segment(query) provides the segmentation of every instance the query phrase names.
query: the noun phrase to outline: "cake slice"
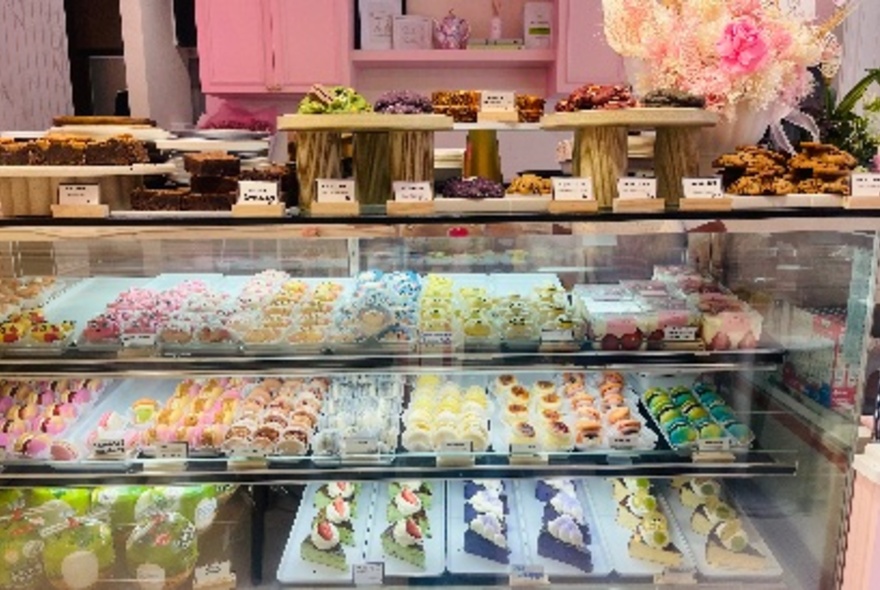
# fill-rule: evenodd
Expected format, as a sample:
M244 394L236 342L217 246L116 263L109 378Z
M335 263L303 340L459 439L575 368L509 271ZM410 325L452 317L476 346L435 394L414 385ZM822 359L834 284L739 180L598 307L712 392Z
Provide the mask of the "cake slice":
M632 558L659 564L670 567L680 566L682 562L682 552L670 539L666 518L661 513L655 513L647 516L635 529L628 543L628 552Z
M507 541L507 530L504 521L490 514L481 514L468 523L468 527L464 534L464 552L502 564L508 564L510 560L510 551Z
M344 481L337 482L330 482L320 487L316 493L314 500L314 506L320 510L324 508L332 502L335 498L340 497L349 502L351 507L352 518L357 515L357 500L356 496L358 489L357 484Z
M627 496L638 493L650 493L651 489L651 481L645 478L619 478L613 480L612 484L614 500L618 502Z
M555 479L540 480L536 483L535 494L536 499L542 502L549 502L558 492L564 492L572 497L576 494L573 482L569 479L553 478Z
M414 492L420 499L425 509L428 510L431 508L433 500L433 491L431 486L428 482L424 482L419 480L404 480L402 481L392 482L389 486L389 497L395 497L405 487Z
M490 514L502 521L506 518L509 509L506 499L499 496L488 490L477 492L477 493L466 502L464 508L464 518L465 522L469 522L473 520L480 514Z
M707 536L718 523L738 521L737 514L731 506L719 500L714 500L706 504L702 504L696 508L691 517L690 523L693 530L700 535Z
M630 530L634 530L641 522L644 516L657 511L657 502L655 497L649 494L641 493L627 496L618 502L616 518L616 522L620 525Z
M699 478L694 478L682 484L679 490L679 499L684 506L694 509L710 500L718 497L720 493L720 486L717 481L711 479Z
M741 523L734 521L717 523L708 534L706 546L706 559L711 566L723 569L757 571L767 567L767 557L750 544L748 536L742 528Z
M421 501L420 497L407 487L403 487L398 494L393 497L387 506L386 515L387 522L393 523L410 518L414 520L424 532L425 535L430 537L430 526L428 517Z
M354 546L354 528L351 519L351 508L350 503L341 497L338 497L321 510L320 509L315 521L316 522L323 520L332 523L338 530L342 544L349 546Z
M538 555L573 566L588 574L593 568L591 553L587 546L588 540L582 534L582 528L569 515L562 515L546 524L539 534L537 542Z
M583 507L579 501L565 492L558 492L544 507L542 520L545 527L551 522L563 516L567 517L572 520L579 529L582 536L589 545L591 541L590 533L587 523Z
M301 557L304 561L321 565L343 571L347 569L346 555L340 544L340 534L335 525L326 521L318 521L313 525L310 535L301 543Z
M424 539L422 529L414 519L408 518L397 522L386 529L381 536L383 549L386 556L392 556L420 568L425 569L425 551L423 543Z
M464 491L465 499L468 500L481 491L488 491L501 498L506 500L506 491L505 486L502 480L471 480L464 483Z

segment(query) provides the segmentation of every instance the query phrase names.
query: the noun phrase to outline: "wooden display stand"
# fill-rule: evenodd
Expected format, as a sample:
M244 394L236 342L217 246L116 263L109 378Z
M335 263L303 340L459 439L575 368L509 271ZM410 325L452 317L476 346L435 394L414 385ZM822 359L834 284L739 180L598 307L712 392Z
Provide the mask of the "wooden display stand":
M576 201L558 200L553 199L549 204L549 212L552 214L576 214L580 213L587 214L594 214L598 212L599 208L598 202L594 200L580 200Z
M436 211L433 201L425 202L400 202L391 200L386 203L386 213L391 216L432 216Z
M333 132L297 132L296 149L297 175L299 180L300 192L299 203L301 208L309 212L316 198L316 180L320 178L341 178L342 143L340 134Z
M684 198L679 201L679 209L682 211L705 211L710 212L731 211L733 207L733 199L729 197L723 197L721 198Z
M352 217L360 215L360 207L359 203L346 203L342 202L336 203L323 203L316 201L311 203L310 213L314 216L329 217Z
M232 216L236 218L283 218L286 213L286 206L282 203L275 203L273 204L235 204L232 208Z
M617 180L626 175L627 161L627 133L629 129L656 129L655 166L657 173L660 202L675 208L682 195L682 178L696 175L698 128L716 125L719 117L715 114L701 109L681 108L633 108L617 110L598 110L551 114L542 118L541 127L548 130L569 130L575 132L573 151L574 175L593 178L595 196L600 208L633 211L656 211L656 204L645 204L646 210L633 203L619 206L617 202Z
M648 213L663 212L667 206L663 198L630 199L615 199L613 202L613 211L616 213Z
M56 218L73 219L77 218L90 219L100 219L109 217L110 210L108 205L67 205L53 204L51 207L52 217Z
M845 197L843 200L843 205L845 209L858 210L880 210L880 197Z
M391 181L426 182L434 182L434 133L430 131L394 131L389 133L390 139L390 171Z

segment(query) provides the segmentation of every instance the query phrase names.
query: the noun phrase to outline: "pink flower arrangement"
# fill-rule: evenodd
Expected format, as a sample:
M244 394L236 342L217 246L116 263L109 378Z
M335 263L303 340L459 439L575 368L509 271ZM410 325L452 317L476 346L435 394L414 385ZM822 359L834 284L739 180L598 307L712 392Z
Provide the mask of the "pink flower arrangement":
M812 89L813 79L807 68L821 64L829 27L810 24L783 14L777 3L758 0L603 0L606 38L613 49L638 66L639 73L633 81L639 94L662 88L675 88L706 97L708 106L730 119L734 118L739 104L748 101L750 109L793 109Z

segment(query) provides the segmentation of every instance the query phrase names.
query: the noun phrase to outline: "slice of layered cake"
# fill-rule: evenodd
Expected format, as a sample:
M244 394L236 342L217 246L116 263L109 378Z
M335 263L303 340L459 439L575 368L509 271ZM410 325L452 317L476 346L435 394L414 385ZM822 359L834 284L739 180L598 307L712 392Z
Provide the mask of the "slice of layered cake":
M632 558L672 567L681 566L682 558L682 552L670 539L667 519L663 514L656 512L645 516L635 528L628 544L628 552Z
M465 502L464 511L464 516L465 522L469 522L475 518L478 514L490 514L502 520L508 515L508 506L506 498L498 495L493 491L487 490L483 490L477 492Z
M767 565L767 557L752 545L747 534L742 528L741 524L737 521L719 522L712 529L707 536L706 551L706 558L709 564L714 567L733 570L748 570L752 571L764 569Z
M396 496L404 488L408 488L419 497L425 509L430 510L433 499L433 491L430 483L419 480L405 480L401 481L392 482L389 487L389 493L390 497Z
M386 513L387 521L392 524L405 519L409 518L415 521L424 532L425 536L430 536L430 527L428 517L423 505L421 498L417 494L407 487L402 487L398 493L392 497L388 504Z
M505 485L502 480L485 479L483 480L473 480L465 481L464 486L464 490L465 500L468 500L481 491L487 491L500 498L506 502L507 497Z
M630 530L634 530L641 522L646 515L656 512L657 508L657 500L653 495L641 492L626 496L618 502L616 516L616 522L620 525Z
M571 496L575 496L575 490L573 482L569 479L555 478L554 479L538 480L535 490L535 495L536 499L542 502L549 502L558 492L564 492Z
M342 544L349 546L354 546L354 528L352 522L351 507L349 502L341 497L337 497L327 506L320 510L314 522L325 521L329 522L335 526L339 533Z
M336 498L342 498L350 503L352 515L357 515L357 500L356 496L359 485L354 483L345 481L338 481L336 482L330 482L320 487L317 492L314 501L314 505L319 509L323 509Z
M492 514L480 514L468 522L468 527L464 534L464 551L469 554L484 558L499 563L508 564L510 560L510 551L507 540L507 528L504 520Z
M643 478L619 478L612 481L613 493L614 499L618 502L627 496L640 493L645 494L651 492L651 485L650 480Z
M422 529L414 519L406 518L395 523L387 528L381 535L383 549L386 556L392 556L420 568L425 568L425 560L424 537Z
M570 565L587 573L591 572L593 568L591 552L587 546L590 538L584 537L583 532L584 527L580 525L569 515L562 515L544 524L537 540L538 554L544 557Z
M580 502L574 495L570 495L564 491L560 491L545 504L542 518L545 528L552 521L556 520L564 516L570 519L579 529L580 533L586 544L591 544L591 539L590 532L587 523L584 509Z
M322 565L335 569L345 571L348 566L345 553L340 543L341 539L338 528L328 521L318 520L313 526L309 536L301 542L301 557L304 561Z
M679 489L679 498L682 504L687 507L693 509L714 499L717 499L721 490L720 485L716 480L701 478L694 478L682 483Z
M718 499L715 499L705 504L701 504L696 508L691 517L690 523L693 530L700 535L707 536L718 523L738 521L737 515L734 509L726 503Z

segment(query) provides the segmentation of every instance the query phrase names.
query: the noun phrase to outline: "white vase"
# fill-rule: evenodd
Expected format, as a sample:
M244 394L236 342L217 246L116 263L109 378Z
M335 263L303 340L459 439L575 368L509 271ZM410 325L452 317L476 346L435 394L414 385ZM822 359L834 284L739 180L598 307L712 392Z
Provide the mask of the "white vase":
M700 134L700 172L704 175L710 175L714 172L711 164L712 160L723 154L735 151L737 147L747 145L754 145L762 138L768 127L779 118L771 109L756 109L749 101L738 103L736 110L735 117L729 120L723 119L714 127L703 129Z

